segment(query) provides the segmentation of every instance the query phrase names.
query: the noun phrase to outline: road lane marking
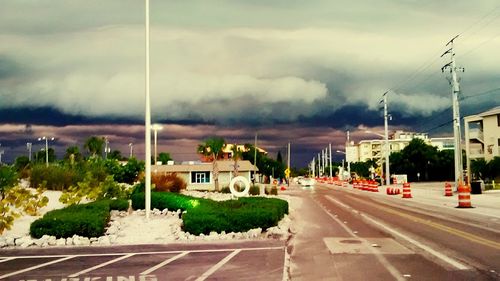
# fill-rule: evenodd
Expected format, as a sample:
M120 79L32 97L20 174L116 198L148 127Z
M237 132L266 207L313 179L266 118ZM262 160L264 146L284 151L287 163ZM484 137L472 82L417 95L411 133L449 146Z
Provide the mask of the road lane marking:
M372 247L369 247L369 250L374 254L377 259L387 270L395 279L395 280L402 281L406 280L398 270L376 249ZM324 206L320 204L315 200L314 200L320 207L323 211L347 231L351 236L356 238L362 241L365 245L369 245L369 243L366 239L359 236L351 230L348 226L335 216L330 213Z
M238 250L247 251L273 250L283 249L286 246L275 246L271 247L262 247L240 248L214 249L192 250L182 250L160 251L155 251L139 252L131 253L125 252L109 253L105 253L97 254L99 253L89 254L76 254L72 256L79 257L87 257L110 256L120 256L132 254L137 255L143 255L166 254L178 254L183 252L188 251L192 253L199 253L222 252L230 252ZM8 256L4 257L0 257L1 258L13 258L17 259L36 258L50 258L65 257L68 255L64 255L58 254L60 255L44 255L22 256L10 257Z
M354 200L361 201L366 205L370 205L377 208L385 211L389 213L397 215L413 221L433 227L468 240L474 242L500 250L500 243L477 236L451 227L434 222L430 221L408 214L404 214L399 211L373 203L367 202L353 197L349 197Z
M143 271L145 272L140 273L140 275L147 275L156 270L170 263L171 262L176 260L188 254L190 252L186 251L179 254L160 263L155 266L152 267L147 270Z
M63 258L40 264L27 268L17 271L13 272L0 276L0 280L1 279L16 275L26 272L36 269L53 264L67 260L76 257L72 255L71 256L67 256Z
M92 267L86 269L76 273L70 275L67 277L72 277L70 278L76 277L80 275L100 268L108 265L119 261L130 257L134 255L135 254L128 254L124 256L122 256L120 257Z
M423 244L405 235L394 229L364 214L361 214L362 217L367 220L381 228L405 240L418 247L440 259L445 262L460 270L467 270L470 268L465 265L447 256L442 254ZM353 208L327 195L326 198L332 202L341 206L345 208L353 209Z
M10 257L8 258L2 258L4 259L0 260L0 263L6 262L17 258L13 257Z
M228 255L223 259L213 266L207 271L200 276L194 281L202 281L206 279L212 274L220 268L235 256L242 251L239 249L235 251L234 251Z

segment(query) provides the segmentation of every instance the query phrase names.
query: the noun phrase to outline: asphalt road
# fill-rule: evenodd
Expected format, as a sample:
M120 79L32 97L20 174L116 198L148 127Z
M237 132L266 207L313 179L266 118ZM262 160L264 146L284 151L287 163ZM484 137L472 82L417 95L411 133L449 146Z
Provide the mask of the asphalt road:
M410 201L387 200L382 196L376 196L372 193L324 184L317 184L315 188L305 190L297 187L288 193L302 199L302 204L297 213L301 222L291 243L291 262L290 275L292 280L500 280L500 225L483 216L473 216L458 214L453 209L433 208Z
M199 244L201 243L161 245L145 245L109 247L61 248L44 249L10 250L0 252L0 280L12 280L75 281L79 280L92 281L138 281L173 280L283 280L285 252L284 242L278 241L250 241L248 242Z

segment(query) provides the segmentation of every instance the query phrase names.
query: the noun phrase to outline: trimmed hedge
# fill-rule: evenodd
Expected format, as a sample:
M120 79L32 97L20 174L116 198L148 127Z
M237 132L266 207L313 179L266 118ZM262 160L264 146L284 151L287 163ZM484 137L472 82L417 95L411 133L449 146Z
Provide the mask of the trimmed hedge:
M175 211L179 209L183 211L190 209L194 206L198 206L200 204L209 204L214 201L205 199L193 197L175 193L167 192L151 192L151 208L156 208L160 210L167 209ZM145 209L145 193L137 193L131 195L132 205L133 209Z
M72 237L74 234L85 237L99 237L105 233L105 229L110 217L110 209L125 210L129 207L127 200L103 200L90 203L77 205L72 205L65 208L51 211L47 213L41 218L33 222L30 227L30 235L36 238L40 238L44 235L50 235L59 238L63 238Z
M180 209L187 212L182 215L184 231L197 235L203 233L208 235L211 231L222 232L240 232L259 227L265 229L276 225L288 211L288 202L283 200L274 198L252 197L244 197L237 200L229 200L220 202L171 193L159 192L151 192L151 208L175 210ZM144 193L132 195L132 205L134 209L144 209L145 202Z

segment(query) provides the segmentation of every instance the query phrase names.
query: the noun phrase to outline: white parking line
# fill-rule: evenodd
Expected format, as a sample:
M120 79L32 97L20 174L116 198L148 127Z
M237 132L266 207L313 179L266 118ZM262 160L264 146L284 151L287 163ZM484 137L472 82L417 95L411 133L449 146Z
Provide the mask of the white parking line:
M460 270L467 270L470 268L465 265L455 260L432 249L432 248L417 241L380 222L364 214L360 214L364 219L374 224L380 228L385 230L401 238L418 247L432 255L451 265ZM353 208L329 196L325 197L332 202L342 206L349 209L353 209Z
M76 277L80 275L108 265L119 261L130 257L134 255L133 252L132 254L128 254L101 264L95 266L81 271L70 275L67 277L72 277L70 278Z
M168 264L173 261L177 260L177 259L182 257L188 254L190 252L183 252L179 254L158 264L155 266L139 274L143 275L147 275L156 270Z
M15 259L15 257L11 257L7 258L3 258L1 261L0 259L0 263L1 263Z
M109 256L120 256L132 254L135 255L142 255L165 254L173 253L176 254L182 253L188 251L192 253L198 253L221 252L230 252L238 250L245 251L273 250L282 249L285 247L283 246L274 246L272 247L263 247L241 248L214 249L192 250L182 250L160 251L156 251L138 252L132 253L126 252L108 253L104 253L96 254L98 253L91 254L93 253L87 254L75 254L72 256L79 257L86 257ZM10 256L0 257L1 258L14 258L18 259L35 258L51 258L64 257L68 256L59 254L57 255L42 255L24 256L8 257Z
M17 271L0 276L0 279L6 278L12 276L29 271L43 267L49 265L67 260L76 257L74 256L66 256L66 257L55 260L48 262L44 263Z
M213 266L207 271L195 280L196 281L203 281L216 271L241 251L241 249L237 249L239 250L234 251L227 256L223 259Z

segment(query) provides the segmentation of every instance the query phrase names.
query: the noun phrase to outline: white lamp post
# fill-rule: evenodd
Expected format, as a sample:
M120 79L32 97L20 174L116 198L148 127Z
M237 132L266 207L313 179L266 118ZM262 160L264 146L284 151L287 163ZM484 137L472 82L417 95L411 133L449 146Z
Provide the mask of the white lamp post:
M390 149L388 135L387 125L387 121L386 119L385 134L381 134L374 132L370 131L366 131L364 132L374 134L376 135L384 138L385 140L384 150L385 160L386 172L385 183L386 185L390 185L390 180L389 161Z
M162 130L163 128L164 127L159 124L153 124L152 129L154 133L154 165L158 164L157 163L157 134L158 130Z
M129 143L130 150L129 157L130 158L134 157L133 156L133 143Z
M145 66L145 199L146 219L149 219L150 212L151 206L151 125L150 102L150 75L149 36L149 0L145 0Z
M46 167L48 167L48 142L49 138L45 136L44 136L40 138L38 138L38 142L39 141L45 140L45 146L46 162ZM53 137L49 139L52 141L54 141L55 138Z

